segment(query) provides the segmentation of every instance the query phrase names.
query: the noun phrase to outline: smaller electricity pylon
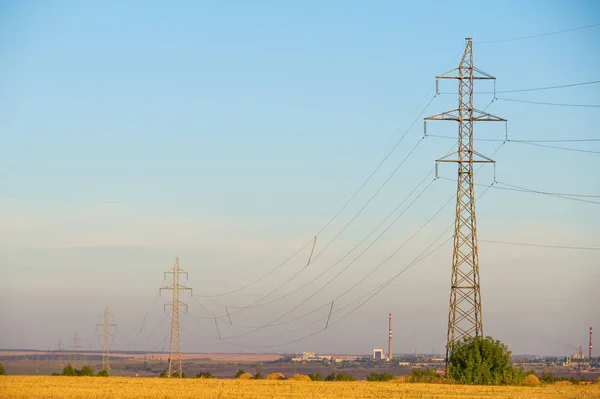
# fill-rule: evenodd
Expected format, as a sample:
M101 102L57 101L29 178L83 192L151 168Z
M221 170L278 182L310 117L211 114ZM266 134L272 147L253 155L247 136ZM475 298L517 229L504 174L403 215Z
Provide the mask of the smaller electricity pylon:
M179 262L179 257L176 257L176 261L171 271L165 273L165 280L167 274L173 274L173 280L172 285L161 287L159 291L166 290L172 290L172 302L164 305L165 307L170 306L172 307L172 319L171 326L170 347L168 363L168 377L176 376L183 379L183 373L181 353L180 330L180 307L185 307L187 311L187 304L179 300L181 290L187 290L192 291L191 288L180 285L180 275L185 274L187 279L188 273L180 269Z
M106 304L103 316L103 322L96 325L98 327L103 326L103 345L102 366L102 370L104 370L108 373L110 373L110 367L109 344L109 338L114 336L110 331L111 326L116 328L116 325L112 323L112 319L114 316L108 312L108 308Z
M81 340L77 337L77 333L75 332L70 345L69 344L69 349L72 349L72 366L75 370L77 367L77 349L82 347L78 344Z

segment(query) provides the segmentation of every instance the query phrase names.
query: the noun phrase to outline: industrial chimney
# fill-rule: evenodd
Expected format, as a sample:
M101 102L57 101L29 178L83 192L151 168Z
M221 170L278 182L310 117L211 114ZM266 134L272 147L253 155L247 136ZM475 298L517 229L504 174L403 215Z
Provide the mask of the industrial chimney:
M392 353L392 313L389 313L389 334L388 353L388 361L392 361L393 358ZM591 347L591 340L590 342L590 349Z
M589 360L591 361L593 355L593 351L592 334L592 327L590 327L589 332Z

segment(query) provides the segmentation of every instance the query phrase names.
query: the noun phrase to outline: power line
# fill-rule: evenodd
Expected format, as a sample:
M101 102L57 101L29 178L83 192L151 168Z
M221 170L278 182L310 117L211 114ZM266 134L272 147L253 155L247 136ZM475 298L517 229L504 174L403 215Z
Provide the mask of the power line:
M363 298L367 297L366 299L348 312L332 322L328 323L325 327L310 334L296 339L295 340L275 345L267 346L267 347L275 347L290 344L310 337L319 333L336 324L357 310L395 280L407 271L431 255L452 239L452 237L448 237L445 241L429 252L425 253L434 245L438 242L442 236L441 234L438 238L416 257L407 266L394 276L377 287L342 307L334 312L332 313L334 314L338 313L363 299ZM325 319L324 317L309 324L314 324ZM443 234L450 230L448 229Z
M267 327L294 311L311 299L324 289L351 266L379 240L400 218L423 194L430 187L434 180L432 180L425 187L402 212L366 247L348 264L334 276L330 279L316 291L310 295L288 311L281 315L276 319L253 331L251 331L231 337L228 339L236 338L249 334ZM339 263L349 254L359 246L388 220L391 216L416 190L426 180L424 179L405 199L399 206L395 209L373 230L366 237L341 259L325 270L320 274L293 292L297 291L307 286L317 280ZM415 237L421 229L420 229L399 247L395 252L396 253ZM426 177L426 178L433 174L433 169ZM358 284L357 284L342 295L348 292ZM334 301L340 298L338 296ZM379 267L374 270L377 270L383 263Z
M589 81L577 83L559 85L539 87L535 88L513 89L507 90L485 91L477 91L473 94L492 94L509 93L524 92L537 91L558 89L574 87L588 85L596 84L600 83L600 80L596 80L592 81ZM439 92L438 94L446 95L451 94L456 95L456 92Z
M509 242L505 241L489 240L481 239L480 241L491 243L507 245L525 246L530 247L537 247L557 249L581 250L600 251L600 247L591 247L571 246L551 245L537 244L517 242Z
M192 321L207 333L211 335L215 338L218 338L217 335L216 335L209 330L205 326L201 324L199 320L196 320L200 317L195 316L195 315L188 311L189 312L185 312L182 314L187 316L185 317L192 317L193 319ZM182 327L183 329L183 324Z
M416 145L414 149L413 147L413 151L416 147ZM415 122L416 124L416 119ZM410 127L409 130L411 129ZM435 98L435 97L434 96L434 98ZM433 99L432 98L432 100L433 100ZM493 100L492 99L492 101L493 101ZM431 102L431 101L430 100L430 102ZM487 108L487 107L486 106L486 108ZM414 124L414 123L413 122L413 124ZM412 127L412 126L411 125L411 127ZM408 132L408 131L407 130L407 132ZM406 133L405 134L406 136ZM417 142L417 144L418 144L418 143ZM412 150L411 151L412 153ZM410 153L409 154L410 156ZM389 259L389 258L388 257L388 259ZM386 261L387 261L387 260L386 259ZM259 301L260 301L260 300L259 299Z
M501 182L497 182L497 183L508 187L495 187L498 189L503 189L511 191L524 192L536 194L544 195L570 200L581 202L590 203L600 205L600 202L593 201L581 198L576 198L575 195L571 196L568 194L563 194L547 192L527 188L509 184ZM579 197L582 195L576 195Z
M575 201L596 204L600 205L600 202L591 201L583 198L600 198L600 196L579 194L557 193L543 191L526 188L505 183L497 181L496 180L496 184L492 188L497 190L501 190L527 193L543 195ZM453 181L455 180L444 177L437 177L442 180ZM499 187L498 184L506 186L508 187ZM481 184L476 184L476 186L486 186Z
M298 308L316 295L338 277L353 264L382 237L399 219L424 193L431 185L434 180L433 179L413 200L381 233L346 266L332 278L312 294L290 310L280 316L276 319L264 325L257 327L253 330L228 338L231 339L250 334L262 329L269 327L273 327L284 323L272 324L274 323L292 312ZM392 216L416 191L433 173L434 169L429 172L395 209L391 211L379 225L377 226L356 245L336 262L326 269L321 273L308 282L283 296L268 302L262 303L261 306L271 303L284 298L304 288L320 278L326 273L338 264L342 262L346 257L360 246ZM419 233L423 226L398 249L399 250L402 248ZM453 145L450 150L455 146Z
M522 40L535 38L565 33L584 29L600 26L600 23L583 26L562 30L549 32L538 34L518 37L501 39L497 40L484 41L476 42L478 44L487 44L503 42Z
M600 83L600 80L593 81L589 81L577 83L568 84L552 86L548 86L535 88L520 89L504 90L497 91L494 93L504 93L523 92L536 91L556 89L573 87L580 86L595 84ZM485 92L479 92L475 94L481 94ZM487 92L488 95L494 92Z
M600 198L600 195L577 194L569 193L548 192L548 191L535 190L506 183L501 182L497 182L497 183L517 189L521 191L539 193L537 194L542 194L556 196L580 197L587 198ZM494 187L497 188L499 187Z
M135 341L139 335L144 329L149 318L153 313L156 308L154 308L160 296L158 292L153 299L147 311L142 319L140 323L138 323L134 329L127 335L129 336L133 335L135 331L137 331L130 342L124 346L127 347Z
M413 233L411 237L407 240L390 255L379 264L376 268L371 271L352 286L335 298L332 302L336 302L355 288L363 282L379 269L398 253L405 245L409 242L439 214L450 202L454 198L453 194L417 231ZM426 250L430 248L444 235L451 229L454 224L455 223L451 223L444 231ZM298 305L293 309L287 313L281 316L280 318L290 313L304 303L316 295L319 291L325 287L323 287L315 293ZM247 334L255 332L251 331L244 334L227 338L230 339L234 339ZM492 156L496 154L503 145L502 143L493 153ZM489 186L480 195L478 199L482 197L486 193L490 186ZM342 308L338 309L333 313L337 313L354 302L351 303ZM317 309L319 310L329 305L329 302ZM412 267L410 264L402 273ZM307 315L304 315L292 320L296 320L304 317ZM477 174L481 169L480 167L475 173ZM316 310L315 310L309 313L310 314L314 313ZM325 285L329 284L333 280L331 280ZM340 272L338 275L342 273Z
M472 140L476 141L497 142L510 142L549 148L571 151L579 152L592 153L600 153L600 151L589 150L569 148L568 147L556 146L538 143L558 143L581 142L596 142L600 141L600 139L595 138L589 139L568 139L546 140L522 140L500 139L496 139L481 138ZM450 136L438 135L433 134L429 134L426 136L436 138L451 139L455 140L455 138Z
M394 145L375 169L366 179L346 202L342 207L315 235L316 237L325 230L339 215L359 193L386 161L389 157L403 140L416 122L429 106L433 100L438 96L435 94L421 111L419 115L404 134ZM218 294L204 295L199 295L202 297L208 297L223 296L237 292L255 284L277 270L293 258L307 246L308 246L312 240L308 242L293 255L275 268L264 274L264 275L248 284L228 292ZM388 141L397 135L410 119L415 112L433 90L434 86L433 84L424 97L410 114L403 124L393 134ZM384 145L372 160L367 164L371 164L381 153L385 147ZM459 50L450 62L451 64L463 51Z
M447 206L454 197L452 194L448 199L415 233L390 255L375 268L351 287L335 298L333 301L337 301L355 288L363 282L386 263L394 256L424 228ZM276 319L275 321L285 316L316 295L316 293L312 294L312 295L290 311ZM297 320L315 312L329 305L329 303L327 303L322 306L304 315L298 317L292 320L293 321ZM247 335L265 327L258 328L254 331L250 331L246 333L232 337L228 337L228 339L234 339L244 335ZM494 156L505 143L501 143L491 155ZM481 198L491 186L488 186L478 198ZM452 223L442 234L444 234L454 225ZM484 167L482 166L474 173L477 174ZM324 288L323 286L317 293ZM285 324L283 323L279 323L276 325ZM418 188L422 182L416 187ZM340 309L333 313L337 313ZM326 285L333 281L331 280ZM344 270L350 266L348 265Z
M408 270L424 260L442 247L452 239L452 235L431 251L427 252L433 246L453 227L453 222L427 247L402 270L398 273L383 283L363 295L331 313L336 314L367 297L363 302L336 320L330 323L325 327L304 336L285 342L277 344L262 346L249 346L243 343L235 343L223 339L222 341L233 346L258 349L262 348L266 349L295 343L313 336L336 324L340 321L356 311L400 276ZM307 327L332 316L327 316L316 320L297 328L268 338L271 339L291 333ZM327 303L311 312L311 314L326 307L330 307L336 301L353 289L357 284L332 301ZM491 185L479 195L478 199L482 198L492 185ZM396 250L393 254L381 263L387 262L399 250ZM371 273L360 280L362 283ZM493 154L495 154L502 146L501 144ZM246 342L248 343L255 342L259 340Z
M344 204L315 235L316 237L323 232L347 207L362 190L398 147L413 127L416 122L427 109L437 96L436 93L421 111L417 117L401 137L397 141L371 173ZM275 268L269 271L259 278L250 283L231 291L219 294L199 295L201 297L209 297L222 296L237 292L250 286L260 281L277 270L288 262L311 243L312 239L290 257ZM367 202L363 207L335 238L322 250L315 256L315 260L349 225L375 197L397 171L399 168L398 166L393 173ZM248 307L252 306L279 290L282 286L287 284L286 281L283 285L270 292L264 297L255 302ZM309 264L293 275L289 281L307 268ZM414 147L409 154L410 155L415 149ZM236 312L235 313L242 311L243 309Z
M357 213L348 223L315 257L313 261L317 259L343 232L370 203L387 184L399 169L412 154L423 140L423 138L421 138L402 161L367 202L363 206ZM376 229L379 227L408 199L425 180L429 176L434 172L432 170L409 194L384 220ZM352 252L370 236L375 231L371 231L360 243L347 253L335 264L328 269L327 270L336 265ZM265 305L273 302L276 300L271 301L262 303L259 306ZM278 300L282 299L290 295L290 293L277 299ZM291 279L282 284L282 286L291 280ZM290 278L294 278L298 273ZM309 263L305 266L308 267ZM246 307L252 307L251 305Z
M283 261L279 263L276 267L270 270L258 278L250 282L235 289L226 292L211 294L199 294L196 296L203 297L213 297L224 296L232 294L238 292L247 288L261 281L285 265L294 258L308 246L312 241L313 243L313 238L308 241L300 248L290 256ZM327 225L321 229L319 233L323 231L337 216L337 215L329 221Z
M150 332L150 334L141 342L142 346L146 346L145 345L155 334L163 324L165 322L166 318L166 314L164 311L159 317L159 318L157 322ZM135 342L133 342L134 347L135 349Z
M348 289L334 299L333 302L338 300L347 294L355 288L361 283L369 277L377 270L385 264L424 228L428 224L432 221L434 217L438 215L441 211L449 202L449 199L428 221L424 224L407 240L389 256L382 262L373 270ZM308 313L290 320L275 324L270 327L272 327L298 320L298 319L303 318L320 310L331 305L332 302L329 302ZM313 294L291 310L277 319L273 321L273 322L278 320L293 311L313 297L334 279L331 279L326 285L320 288L317 292ZM264 325L253 330L239 335L225 338L228 340L238 338L249 334L264 328L268 325ZM345 308L341 308L332 313L336 314ZM381 237L382 233L376 238L374 242ZM358 259L358 257L353 260L352 263ZM444 231L445 234L450 227ZM384 232L392 226L390 225ZM423 183L421 182L417 188ZM430 176L432 172L427 175ZM427 187L432 183L430 182ZM348 268L348 265L344 270ZM415 200L418 199L419 195ZM450 200L453 198L451 196ZM350 303L348 306L353 303ZM233 343L231 344L238 345ZM392 224L396 222L394 221ZM338 275L342 273L340 272Z
M424 138L423 136L408 153L404 158L375 192L363 205L338 233L328 244L315 255L311 262L310 262L273 290L250 304L230 313L232 315L253 307L286 285L296 277L315 261L340 236L374 199L389 182L422 142ZM409 127L397 143L397 145L400 143L417 122L436 96L434 96ZM391 153L390 151L384 160L378 165L378 169ZM260 304L261 307L264 304Z
M424 136L413 148L407 155L403 160L383 184L376 192L367 202L359 212L360 213L365 206L368 205L374 196L376 196L379 192L387 183L391 178L404 163L421 142L426 136ZM421 193L407 208L403 213L396 218L392 224L385 229L375 240L348 265L342 270L342 272L345 270L352 264L378 240L399 218L411 205L415 202L418 197L420 197L427 188L431 183L421 192ZM290 313L315 295L322 289L325 287L320 288L317 292L310 296L302 302L302 303L278 318L273 321L276 321L280 319L286 315ZM242 308L238 311L233 313L236 313L243 310L253 306L254 305L259 302L267 296L265 296L257 301L256 301L252 304ZM408 241L404 243L402 247L399 248L396 252L402 248L406 243L414 238L418 232L425 226L422 226ZM421 113L409 128L407 132L408 132L424 112L425 111L424 109ZM376 230L380 227L383 222L378 226L377 228L368 235L358 245L358 246L362 244L366 238L367 238ZM391 213L394 213L399 207L405 201L412 195L412 191L407 198ZM309 283L304 285L298 289L294 291L291 292L295 292L316 280L316 278L312 280ZM494 100L492 99L489 104L485 107L485 111L492 104ZM350 252L345 255L344 256L341 260L346 257L346 256L357 248L357 246L355 246ZM317 276L317 278L321 276L330 269L337 264L338 263L336 263L319 276ZM441 210L442 209L440 209L426 224L430 222ZM254 331L250 331L243 334L236 336L237 337L244 335L246 335L253 332ZM504 143L502 143L494 152L494 154L501 148ZM271 301L269 302L263 303L257 306L260 306L268 304L273 302L275 301ZM292 293L290 293L278 299L277 300L285 298L285 297L290 295ZM388 215L384 221L388 219L391 215L392 214ZM389 258L381 264L378 268L384 264ZM269 325L270 324L267 324L260 328L259 329L263 328ZM284 285L291 280L288 280L282 285L280 287ZM416 190L422 183L422 182L414 189ZM334 278L334 279L341 274L341 272L339 273ZM296 275L300 273L303 270L300 270ZM322 251L316 256L318 257L322 252ZM326 285L330 283L333 279L326 284ZM446 207L447 203L443 205ZM228 312L228 317L230 317ZM353 218L350 222L352 222ZM334 239L338 237L336 235L336 237ZM295 275L291 277L295 277Z
M231 339L250 334L265 328L283 324L283 323L272 324L289 314L314 297L352 265L378 241L423 194L435 180L431 180L425 187L401 213L365 248L348 264L332 278L323 285L316 291L302 301L297 305L274 320L251 331L228 338ZM398 206L387 215L385 219L357 244L337 261L311 280L277 300L282 299L306 287L319 279L334 267L340 263L350 254L360 246L392 216L416 191L426 180L429 177L434 173L432 169L405 198ZM402 245L402 247L408 243L408 241ZM272 303L273 301L264 304Z
M351 314L357 310L388 286L405 272L417 264L431 255L442 247L447 243L454 237L451 236L449 237L435 248L425 255L425 252L439 240L440 236L407 266L405 268L382 284L369 292L370 296L356 307L330 324L329 326L335 325L343 319ZM450 229L449 227L445 232ZM361 299L365 296L365 294Z
M336 324L343 319L348 316L362 306L369 300L380 292L384 288L406 271L418 264L436 251L449 241L453 237L450 237L444 242L433 250L426 254L424 253L439 240L439 236L430 246L405 267L402 271L387 281L370 291L333 312L331 313L334 314L339 313L374 292L374 294L370 296L356 307L336 320L330 323L325 327L303 336L292 340L277 344L256 346L250 346L246 344L266 340L264 339L249 341L245 343L236 343L224 340L221 341L235 346L247 348L264 349L288 345L306 339L324 331L328 328ZM271 339L286 335L322 321L323 321L331 316L326 316L294 329L268 338ZM326 306L331 306L332 302L328 302Z
M586 139L567 139L545 140L525 140L527 139L519 140L510 140L508 141L525 142L531 143L534 142L540 143L557 142L593 142L600 141L600 138L590 138Z
M592 138L594 139L568 139L546 140L535 140L525 139L521 140L499 139L488 139L484 138L476 139L475 138L472 140L479 141L489 141L502 142L504 141L514 143L568 143L576 143L593 142L600 141L600 139ZM427 137L433 137L437 138L442 139L456 140L456 137L448 136L444 136L437 134L427 134Z
M600 108L600 105L592 104L575 104L559 103L545 102L531 101L514 99L502 98L496 98L499 100L503 101L523 103L541 105L559 106L570 107L579 107L596 108Z
M384 283L372 290L373 294L369 296L366 300L353 309L347 314L341 317L329 325L333 325L340 321L358 309L384 289L405 272L438 250L454 237L450 236L434 249L427 253L426 252L432 247L453 227L454 223L453 223L441 234L418 256L402 270ZM477 200L480 200L495 183L491 183L478 197ZM501 144L492 155L493 156L502 146ZM482 169L480 168L476 173Z
M535 146L540 147L555 149L568 151L579 152L587 153L600 154L600 151L591 150L579 149L550 145L546 144L542 144L530 141L512 140L508 140L509 142L513 142L522 144Z
M419 103L413 110L405 121L401 126L401 127L397 129L387 141L387 142L391 141L408 122L414 114L420 107L423 102L425 101L436 86L435 82L430 88L427 93ZM456 53L452 59L448 64L448 68L451 66L458 56L462 53L462 49ZM378 158L385 148L386 148L387 144L380 149L376 155L368 164L371 164L374 160ZM441 93L436 93L439 94Z

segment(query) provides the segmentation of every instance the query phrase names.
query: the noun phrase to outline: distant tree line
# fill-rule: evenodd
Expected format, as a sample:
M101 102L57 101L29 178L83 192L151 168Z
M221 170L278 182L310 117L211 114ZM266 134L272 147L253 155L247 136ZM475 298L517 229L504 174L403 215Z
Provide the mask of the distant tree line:
M64 376L91 376L108 377L109 375L108 370L100 370L96 375L93 368L85 364L81 369L75 369L71 364L67 364L60 373L54 373L51 375L59 376L57 375Z

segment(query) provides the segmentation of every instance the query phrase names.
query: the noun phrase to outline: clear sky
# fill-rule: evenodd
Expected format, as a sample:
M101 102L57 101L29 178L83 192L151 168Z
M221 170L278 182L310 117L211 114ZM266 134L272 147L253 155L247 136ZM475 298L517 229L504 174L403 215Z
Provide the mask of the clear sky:
M456 95L442 94L433 99L435 76L458 65L465 37L473 37L475 66L497 77L496 90L526 89L600 80L600 26L517 40L502 41L600 23L600 6L594 1L491 2L461 8L450 2L341 1L263 2L62 2L26 1L0 4L0 217L0 348L55 348L77 332L85 349L100 348L98 316L107 304L118 326L112 349L166 350L169 314L162 311L169 295L157 296L164 275L178 255L195 293L182 320L183 351L232 352L302 351L364 353L387 345L387 313L394 313L394 352L442 352L445 345L451 256L449 243L409 270L346 318L338 319L361 302L352 303L405 268L416 257L453 223L453 200L429 224L425 224L457 189L452 181L437 179L417 199L414 193L393 216L408 208L391 228L337 278L325 285L382 231L386 223L341 262L337 261L367 236L425 177L429 184L435 159L447 154L454 141L437 137L423 138L422 117L456 108ZM500 245L481 241L480 258L485 333L506 342L515 353L568 354L586 343L589 325L600 330L600 251ZM494 188L477 202L478 232L481 239L551 245L600 247L600 197L576 197L593 203ZM493 103L493 83L477 81L475 107L508 119L508 138L514 140L600 139L598 107L571 107L512 102L503 99L566 104L600 105L600 84L541 91L500 93ZM496 181L537 190L600 196L600 141L544 143L593 152L578 152L512 142L477 141L477 151L496 159ZM317 239L315 253L322 253L309 267L263 301L271 304L239 310L274 290L306 266L310 247L261 282L227 296L202 297L234 290L265 274L306 244L348 200L415 120L414 126L360 192ZM504 139L505 124L479 124L475 128L476 138ZM456 136L455 122L428 123L430 135ZM491 165L477 174L477 196L494 180ZM331 302L373 270L373 274L334 302L331 326L323 332ZM402 162L397 172L366 208L344 229L361 208ZM439 167L440 177L455 179L455 165L446 164ZM440 92L456 93L456 81L440 81ZM286 314L272 326L256 331L246 327L266 324ZM213 317L225 315L225 306L237 314L218 320L218 332ZM381 268L374 269L397 249L402 248Z

